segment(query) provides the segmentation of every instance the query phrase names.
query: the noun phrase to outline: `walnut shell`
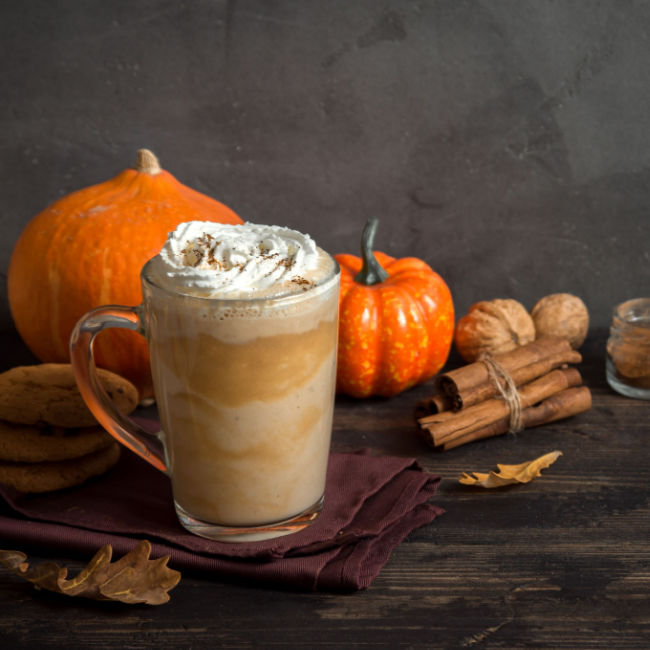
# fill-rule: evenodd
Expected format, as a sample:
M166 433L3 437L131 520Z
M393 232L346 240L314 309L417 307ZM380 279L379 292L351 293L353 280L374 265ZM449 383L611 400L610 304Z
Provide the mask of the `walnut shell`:
M468 362L473 362L483 355L487 354L492 355L504 353L531 342L535 339L535 328L532 318L523 305L514 299L495 299L490 301L482 301L473 305L467 314L458 321L455 336L455 345L462 358Z
M589 314L586 306L582 300L574 295L566 293L550 294L538 301L531 311L531 315L534 323L537 337L545 335L559 336L568 339L573 349L578 349L584 341L587 335L589 324Z

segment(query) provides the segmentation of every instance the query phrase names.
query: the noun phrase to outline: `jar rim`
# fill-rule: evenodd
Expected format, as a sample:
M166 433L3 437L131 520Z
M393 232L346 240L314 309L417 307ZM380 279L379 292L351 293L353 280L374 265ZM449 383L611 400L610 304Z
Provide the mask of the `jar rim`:
M614 308L614 318L627 323L633 323L639 327L646 327L650 328L650 298L637 298L630 299L619 304Z

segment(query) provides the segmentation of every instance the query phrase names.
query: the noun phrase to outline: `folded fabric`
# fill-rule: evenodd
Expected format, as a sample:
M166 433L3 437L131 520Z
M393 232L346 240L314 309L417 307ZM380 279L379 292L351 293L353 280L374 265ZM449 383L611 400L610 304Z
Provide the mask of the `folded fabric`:
M125 449L118 465L108 473L77 488L39 495L23 495L0 485L0 494L5 502L0 509L0 537L4 549L24 550L26 546L92 555L101 545L110 544L116 556L128 552L143 538L152 542L152 557L170 555L170 567L214 574L229 579L303 590L349 591L366 588L385 564L394 548L413 530L431 521L444 510L428 502L435 492L441 477L425 473L413 459L357 453L331 453L323 511L313 524L300 532L271 540L249 543L227 543L211 541L191 534L178 523L173 506L170 483L167 477Z

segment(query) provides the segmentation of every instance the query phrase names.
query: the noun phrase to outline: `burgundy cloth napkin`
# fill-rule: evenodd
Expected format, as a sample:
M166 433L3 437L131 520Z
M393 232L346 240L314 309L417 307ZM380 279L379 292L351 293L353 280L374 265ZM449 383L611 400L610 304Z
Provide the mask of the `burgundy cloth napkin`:
M440 477L425 473L413 459L357 453L331 453L328 471L324 509L313 524L300 532L270 540L248 543L225 543L212 541L190 534L177 522L168 478L125 449L119 463L108 473L76 488L40 495L22 495L2 485L0 490L6 504L0 504L0 548L20 550L26 545L84 554L90 558L103 544L111 544L116 558L129 551L143 538L152 542L152 558L169 554L171 567L209 573L229 579L303 590L351 591L367 587L385 564L394 548L413 530L430 522L445 511L427 501L435 494Z

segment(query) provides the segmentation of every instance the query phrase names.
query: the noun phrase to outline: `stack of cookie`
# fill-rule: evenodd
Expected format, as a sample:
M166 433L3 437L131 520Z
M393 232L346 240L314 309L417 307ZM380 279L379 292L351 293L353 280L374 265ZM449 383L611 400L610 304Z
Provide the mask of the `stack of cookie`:
M0 482L21 492L30 493L46 492L79 485L90 478L104 473L115 465L120 456L120 447L108 433L103 430L85 404L77 388L71 366L66 364L42 364L33 366L21 366L0 374ZM136 408L138 401L137 389L127 380L109 371L98 369L98 376L106 391L121 412L128 414Z

